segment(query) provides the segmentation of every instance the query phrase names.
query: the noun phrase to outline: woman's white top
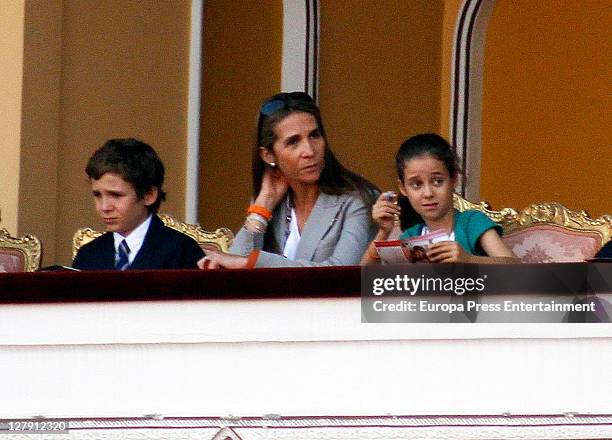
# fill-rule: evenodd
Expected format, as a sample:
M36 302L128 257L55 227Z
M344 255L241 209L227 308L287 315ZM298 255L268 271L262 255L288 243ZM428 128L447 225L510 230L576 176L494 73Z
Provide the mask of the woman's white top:
M440 237L436 238L430 242L435 243L443 241L455 241L455 235L454 230L445 236ZM421 235L425 235L430 233L431 232L428 227L424 225L421 232Z
M283 250L283 254L287 259L291 260L295 260L296 253L301 237L300 232L298 227L297 218L294 208L292 206L291 211L291 220L289 224L289 233Z

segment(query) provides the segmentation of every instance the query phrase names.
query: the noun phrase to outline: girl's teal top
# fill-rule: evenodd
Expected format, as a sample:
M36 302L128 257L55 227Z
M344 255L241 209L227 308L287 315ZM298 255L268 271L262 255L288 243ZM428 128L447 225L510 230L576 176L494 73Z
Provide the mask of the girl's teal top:
M455 235L455 240L468 252L473 255L484 256L488 256L481 246L479 240L483 233L490 229L495 229L501 237L503 231L502 227L494 222L482 212L475 210L468 210L461 212L454 210L454 224L453 228ZM421 235L425 223L419 223L407 229L401 234L400 238L408 238Z

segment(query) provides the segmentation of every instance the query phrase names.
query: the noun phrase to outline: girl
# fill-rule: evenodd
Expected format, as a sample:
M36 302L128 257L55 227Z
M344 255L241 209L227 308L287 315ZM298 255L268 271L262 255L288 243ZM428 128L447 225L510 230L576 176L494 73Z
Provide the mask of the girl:
M439 230L447 231L451 240L431 244L427 252L427 257L431 262L442 263L500 263L519 262L513 253L501 239L502 228L479 211L471 210L460 212L453 208L453 196L459 172L456 157L449 144L441 137L435 134L422 134L410 138L402 144L396 156L399 190L408 200L412 209L420 216L421 221L407 228L399 238L406 238L416 236ZM404 218L410 214L388 199L387 193L383 193L373 206L372 217L380 228L374 240L387 240L394 226L394 219L401 214ZM362 260L362 264L371 263L379 259L372 242Z

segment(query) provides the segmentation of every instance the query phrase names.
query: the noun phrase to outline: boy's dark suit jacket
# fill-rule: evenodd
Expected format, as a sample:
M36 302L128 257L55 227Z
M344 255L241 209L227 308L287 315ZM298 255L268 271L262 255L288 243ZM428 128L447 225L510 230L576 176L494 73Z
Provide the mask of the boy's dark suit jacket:
M595 257L602 258L612 258L612 241L609 241L599 250Z
M204 253L196 241L184 234L165 226L157 215L153 215L143 243L135 259L128 269L167 269L196 268L198 260L203 257ZM73 262L73 267L82 270L102 270L115 269L115 252L113 234L108 232L80 248Z

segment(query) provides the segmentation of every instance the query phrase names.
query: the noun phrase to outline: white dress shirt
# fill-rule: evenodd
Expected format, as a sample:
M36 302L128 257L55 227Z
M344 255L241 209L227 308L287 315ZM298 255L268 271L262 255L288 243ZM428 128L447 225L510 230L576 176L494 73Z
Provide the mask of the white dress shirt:
M115 255L118 255L119 244L125 239L130 250L128 257L129 264L131 265L142 246L147 232L151 223L152 215L149 215L146 220L133 230L128 236L124 236L116 232L113 233L114 241Z
M295 260L296 253L300 240L301 236L299 230L295 210L291 207L291 220L289 226L289 234L285 243L283 251L283 255L290 260Z

